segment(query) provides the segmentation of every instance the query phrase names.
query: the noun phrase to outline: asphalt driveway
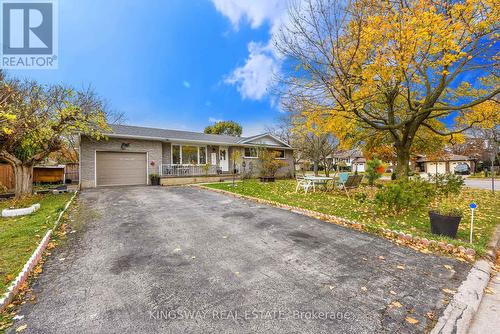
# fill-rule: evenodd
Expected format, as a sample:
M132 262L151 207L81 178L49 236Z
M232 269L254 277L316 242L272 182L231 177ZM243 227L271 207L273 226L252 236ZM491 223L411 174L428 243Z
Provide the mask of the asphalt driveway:
M439 316L445 306L442 301L450 298L442 289L456 289L468 272L469 265L451 259L422 254L377 237L323 222L294 213L192 187L131 187L127 188L104 188L84 191L79 198L82 223L76 224L77 233L70 233L68 242L54 252L34 286L35 300L24 305L18 314L25 315L11 330L27 323L26 333L338 333L421 332L432 324L427 313ZM418 320L414 325L406 321L407 317Z

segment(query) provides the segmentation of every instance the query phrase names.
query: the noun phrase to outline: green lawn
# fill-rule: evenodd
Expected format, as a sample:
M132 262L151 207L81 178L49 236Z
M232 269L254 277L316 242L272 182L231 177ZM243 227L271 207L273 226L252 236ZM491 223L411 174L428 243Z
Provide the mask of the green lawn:
M302 192L295 193L296 180L280 180L273 183L263 183L253 180L246 180L238 183L234 189L230 183L219 183L206 185L211 188L224 190L255 197L316 211L358 221L366 226L368 230L378 230L382 227L391 229L430 239L441 240L466 247L471 247L469 243L469 233L470 211L468 210L459 227L457 239L451 239L430 234L430 225L428 215L428 208L397 215L380 212L370 199L377 189L365 186L357 192L368 193L368 199L361 201L356 200L354 195L349 199L343 192L335 191L310 193L306 194ZM478 207L475 212L474 243L472 247L480 254L482 254L496 224L500 224L500 196L494 195L489 191L468 189L464 188L459 196L454 196L453 201L457 206L467 209L469 204L473 201L477 203Z
M18 201L12 200L8 200L0 201L0 210L11 207L26 207L36 203L41 203L41 208L33 214L24 216L9 218L0 218L0 294L4 293L6 288L21 270L25 263L29 258L48 229L52 228L55 221L58 215L73 194L47 194L45 195L38 195Z

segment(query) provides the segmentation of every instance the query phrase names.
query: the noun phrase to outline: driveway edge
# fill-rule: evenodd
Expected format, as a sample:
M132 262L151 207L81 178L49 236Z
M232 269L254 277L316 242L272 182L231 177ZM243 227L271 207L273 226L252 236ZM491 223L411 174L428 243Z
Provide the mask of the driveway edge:
M431 334L463 334L467 333L470 327L484 295L484 291L490 280L491 270L494 264L495 256L496 251L500 245L500 224L495 229L492 240L488 244L487 259L477 261L474 265L466 279L459 288L452 300L439 319Z
M75 191L75 193L68 201L56 220L53 229L49 229L44 236L31 256L25 264L23 268L11 285L8 287L7 291L0 300L0 312L4 310L9 303L13 300L20 288L26 281L29 275L33 269L38 263L51 238L53 231L59 227L63 214L66 212L69 206L79 191Z

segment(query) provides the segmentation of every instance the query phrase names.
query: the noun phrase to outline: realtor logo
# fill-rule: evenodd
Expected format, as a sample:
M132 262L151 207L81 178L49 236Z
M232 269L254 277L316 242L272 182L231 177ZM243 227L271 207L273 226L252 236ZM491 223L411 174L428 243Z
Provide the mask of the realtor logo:
M1 11L0 15L2 22L0 26L2 31L0 35L2 39L1 44L2 56L1 67L11 69L53 69L57 68L57 5L54 0L1 0Z

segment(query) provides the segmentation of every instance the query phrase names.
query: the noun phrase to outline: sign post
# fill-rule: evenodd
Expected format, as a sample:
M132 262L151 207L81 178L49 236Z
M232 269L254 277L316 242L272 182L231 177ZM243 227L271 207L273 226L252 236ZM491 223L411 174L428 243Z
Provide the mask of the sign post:
M472 245L473 230L474 212L474 211L477 207L476 202L475 204L474 202L470 204L471 214L470 234L470 242Z

